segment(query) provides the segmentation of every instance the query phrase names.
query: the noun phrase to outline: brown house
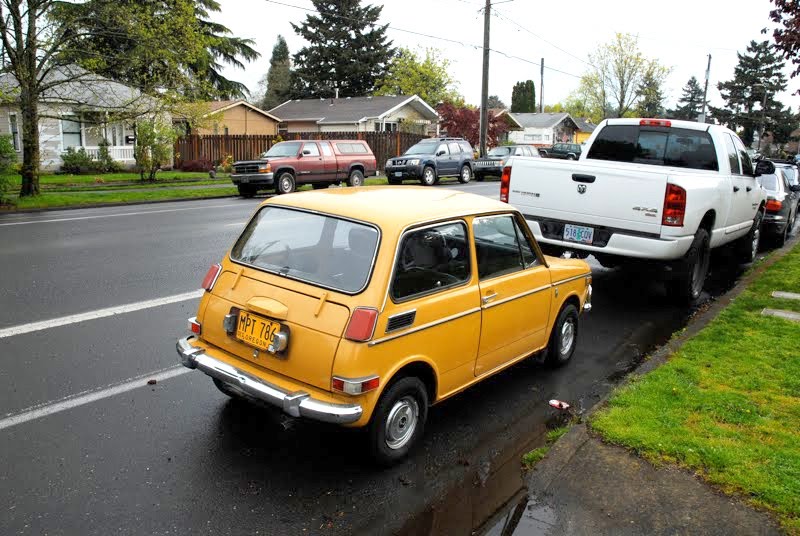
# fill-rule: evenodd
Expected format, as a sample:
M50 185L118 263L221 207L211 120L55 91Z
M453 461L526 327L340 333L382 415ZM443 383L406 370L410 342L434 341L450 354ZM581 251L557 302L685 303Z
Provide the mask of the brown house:
M277 135L279 119L266 111L262 110L242 99L238 100L214 101L206 103L210 110L203 116L205 120L203 126L199 128L191 128L191 134L208 135Z

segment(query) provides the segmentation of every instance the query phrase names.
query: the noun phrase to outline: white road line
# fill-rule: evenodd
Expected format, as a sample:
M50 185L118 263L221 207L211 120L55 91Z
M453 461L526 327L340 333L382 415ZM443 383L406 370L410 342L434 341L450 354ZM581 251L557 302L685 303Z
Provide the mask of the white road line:
M0 329L0 339L61 326L117 315L194 299L201 297L204 291L200 289L194 291L160 298L112 307L36 322Z
M7 414L5 418L0 419L0 430L67 410L84 405L142 387L148 387L147 381L154 380L158 382L190 372L188 368L180 365L134 377L103 388L89 390L54 401L33 406L14 414Z
M194 207L171 209L132 212L112 214L99 215L64 218L44 220L35 220L15 222L0 223L0 226L8 226L43 223L49 223L92 219L151 214L195 210L203 210L207 209L231 207L244 205L238 204L224 204L222 205L217 205L198 207Z

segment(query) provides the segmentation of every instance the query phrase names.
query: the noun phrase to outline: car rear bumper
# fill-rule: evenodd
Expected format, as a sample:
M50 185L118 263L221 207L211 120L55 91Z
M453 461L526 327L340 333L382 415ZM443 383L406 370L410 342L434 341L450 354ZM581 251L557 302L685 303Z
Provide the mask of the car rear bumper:
M782 234L788 222L788 218L781 214L765 214L763 221L763 225L767 233L772 234Z
M274 174L270 172L270 173L240 174L231 174L231 179L234 185L246 184L247 185L265 185L270 186L274 184Z
M359 404L337 404L314 399L305 391L290 392L219 360L206 353L203 348L193 346L190 341L195 337L190 336L178 340L176 346L181 364L191 369L196 369L231 386L245 395L277 407L292 417L303 417L324 422L338 424L350 424L359 420L364 412Z

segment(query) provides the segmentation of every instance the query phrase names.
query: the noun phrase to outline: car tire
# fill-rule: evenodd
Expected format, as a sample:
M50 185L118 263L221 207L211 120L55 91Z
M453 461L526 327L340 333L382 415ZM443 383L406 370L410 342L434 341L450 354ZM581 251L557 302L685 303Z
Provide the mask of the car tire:
M347 185L353 187L364 186L364 177L363 173L359 170L356 169L351 171L349 176L347 180Z
M569 160L576 160L576 156L574 155L567 155L566 159Z
M790 231L790 226L788 222L785 226L783 231L775 236L775 245L777 248L781 248L785 245L788 238L788 235Z
M752 263L756 259L761 239L761 229L763 218L763 212L759 211L756 215L750 230L747 235L737 240L735 246L737 259L740 263L745 264Z
M330 185L330 183L313 183L311 187L315 190L327 189Z
M708 231L701 227L696 233L693 242L682 260L674 266L675 274L668 287L669 294L680 304L693 304L701 295L709 270L711 253L710 248L710 239Z
M381 466L390 466L402 461L422 437L428 412L428 397L425 385L418 377L406 376L393 381L386 389L376 405L367 430L370 455Z
M420 183L424 186L431 186L435 185L438 181L437 174L433 166L426 166L423 170L422 176L420 179Z
M294 176L289 172L283 172L278 178L275 188L277 194L286 194L294 192L296 189L296 182Z
M255 196L257 192L256 188L250 185L243 185L239 184L241 185L237 185L238 192L241 197L247 198L251 198Z
M458 178L459 183L464 184L469 183L472 177L472 171L469 165L464 165L461 169Z
M402 184L402 179L393 178L391 177L387 177L387 181L389 185L398 185Z
M577 344L579 329L579 317L577 308L573 304L569 303L563 306L552 329L545 359L545 363L550 366L557 367L565 365L571 358L574 353Z

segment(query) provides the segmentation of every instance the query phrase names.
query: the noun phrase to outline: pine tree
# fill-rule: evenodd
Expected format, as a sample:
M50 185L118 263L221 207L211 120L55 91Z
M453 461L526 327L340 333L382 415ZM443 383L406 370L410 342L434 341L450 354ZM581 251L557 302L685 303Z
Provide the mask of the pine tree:
M536 111L536 107L535 88L532 80L528 80L523 82L517 82L514 86L512 90L511 113L530 113Z
M506 107L505 103L496 95L489 95L487 102L487 109L505 109Z
M759 42L751 41L745 54L738 53L738 64L735 68L733 79L717 84L725 104L724 108L711 108L712 115L719 122L740 133L742 140L749 144L754 138L755 131L760 131L763 121L766 130L771 130L787 117L787 112L781 103L775 99L778 93L786 89L787 81L783 73L784 61L771 47L768 41ZM761 108L766 98L766 107Z
M396 51L386 36L387 25L378 25L383 6L361 6L360 0L311 0L318 14L306 16L305 21L298 25L291 24L296 33L310 43L294 55L293 92L296 98L330 97L334 95L337 88L340 97L357 97L371 94L384 76Z
M645 73L637 92L641 95L635 112L641 117L656 118L664 116L665 112L663 104L664 96L662 89L662 85L667 72L654 66Z
M671 118L684 120L697 121L698 117L702 110L703 90L695 76L692 76L682 90L683 94L678 101L678 106L669 112Z
M285 39L279 34L273 49L270 61L270 67L266 75L258 84L264 89L264 96L259 102L259 107L265 110L269 110L287 101L291 95L291 63L289 49Z

